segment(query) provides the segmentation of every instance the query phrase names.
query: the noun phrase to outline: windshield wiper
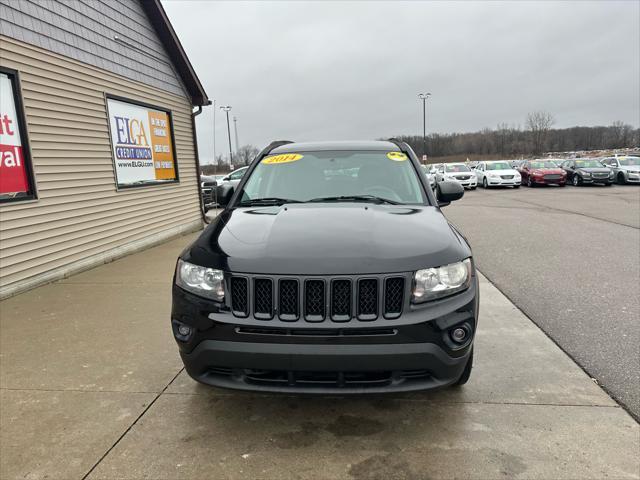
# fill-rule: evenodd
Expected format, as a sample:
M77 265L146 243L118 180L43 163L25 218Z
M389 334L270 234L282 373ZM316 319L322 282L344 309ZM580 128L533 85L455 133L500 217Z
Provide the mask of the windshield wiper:
M297 200L275 197L264 197L262 198L256 198L243 201L238 203L238 206L245 206L268 205L282 205L288 203L302 203L301 201Z
M384 203L387 204L398 205L402 203L400 202L372 195L347 195L345 196L335 196L315 198L308 201L309 202L359 202L359 201L376 203L380 204Z

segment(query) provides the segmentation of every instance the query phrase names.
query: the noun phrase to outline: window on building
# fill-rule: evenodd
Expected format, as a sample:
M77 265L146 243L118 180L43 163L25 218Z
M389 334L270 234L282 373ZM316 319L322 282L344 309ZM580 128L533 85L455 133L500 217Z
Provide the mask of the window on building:
M123 188L178 182L178 173L173 136L171 112L161 108L117 97L107 96L107 103L111 141L112 145L117 188Z
M19 86L18 73L14 70L0 67L0 202L6 202L26 200L36 198L34 181L26 130L26 125Z

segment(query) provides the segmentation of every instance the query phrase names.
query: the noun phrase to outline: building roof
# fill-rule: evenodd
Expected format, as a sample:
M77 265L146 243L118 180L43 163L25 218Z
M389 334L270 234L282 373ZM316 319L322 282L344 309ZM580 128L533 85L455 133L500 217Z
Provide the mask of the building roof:
M186 53L179 40L175 31L172 26L166 13L159 0L141 0L141 4L155 29L158 35L191 97L192 104L198 106L210 104L210 101L203 87L190 62Z
M398 147L393 143L386 141L326 141L322 142L311 142L289 143L276 148L270 153L282 153L306 151L359 150L397 151Z

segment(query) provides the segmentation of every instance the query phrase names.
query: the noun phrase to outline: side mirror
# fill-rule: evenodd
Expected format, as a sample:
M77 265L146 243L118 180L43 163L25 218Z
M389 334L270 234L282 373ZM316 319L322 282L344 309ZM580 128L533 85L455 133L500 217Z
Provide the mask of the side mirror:
M464 193L464 188L458 182L452 181L442 181L437 184L437 193L438 205L441 207L448 205L453 201L455 201L463 197Z
M225 207L227 206L234 192L234 186L229 184L223 184L216 187L217 201L218 205Z

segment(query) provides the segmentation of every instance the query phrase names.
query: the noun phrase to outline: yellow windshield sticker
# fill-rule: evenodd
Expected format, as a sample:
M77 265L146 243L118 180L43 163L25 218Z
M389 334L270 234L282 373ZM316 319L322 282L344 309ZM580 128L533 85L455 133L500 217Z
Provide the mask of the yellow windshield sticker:
M387 157L391 160L396 161L404 161L408 159L407 155L401 152L399 152L393 151L395 152L391 152L387 153Z
M303 155L294 153L289 153L287 154L282 154L268 157L263 160L262 163L269 164L279 164L288 163L292 162L297 161L303 158Z

